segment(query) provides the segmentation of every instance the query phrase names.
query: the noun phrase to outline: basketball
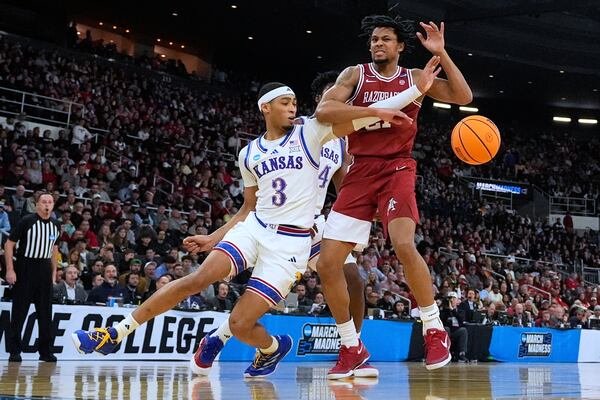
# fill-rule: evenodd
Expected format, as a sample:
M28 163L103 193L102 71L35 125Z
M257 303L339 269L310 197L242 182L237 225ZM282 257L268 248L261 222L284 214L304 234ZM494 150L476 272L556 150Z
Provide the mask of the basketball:
M483 116L477 115L473 115L463 119L454 127L451 137L451 143L452 149L457 157L464 162L473 165L479 165L484 164L492 160L499 150L501 143L501 139L499 131L496 125L489 119Z

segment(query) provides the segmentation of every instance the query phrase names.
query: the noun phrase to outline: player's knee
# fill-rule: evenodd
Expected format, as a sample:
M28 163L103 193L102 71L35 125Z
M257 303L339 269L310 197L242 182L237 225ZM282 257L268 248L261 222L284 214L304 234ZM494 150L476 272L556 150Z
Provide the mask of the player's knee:
M251 327L252 327L249 320L248 320L242 316L232 314L229 319L229 327L233 335L237 337L242 337L247 331L248 333Z
M400 260L400 261L404 260L409 259L414 256L417 251L414 243L410 242L394 242L393 246L397 256Z

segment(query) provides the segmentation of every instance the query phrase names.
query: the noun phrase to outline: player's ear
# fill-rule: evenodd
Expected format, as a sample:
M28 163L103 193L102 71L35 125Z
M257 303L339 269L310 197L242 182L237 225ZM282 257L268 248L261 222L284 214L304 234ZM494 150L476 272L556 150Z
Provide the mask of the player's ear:
M261 111L264 115L265 114L271 111L271 108L270 103L265 103L261 104Z
M398 45L399 53L402 53L403 52L405 48L405 44L404 42L400 42Z

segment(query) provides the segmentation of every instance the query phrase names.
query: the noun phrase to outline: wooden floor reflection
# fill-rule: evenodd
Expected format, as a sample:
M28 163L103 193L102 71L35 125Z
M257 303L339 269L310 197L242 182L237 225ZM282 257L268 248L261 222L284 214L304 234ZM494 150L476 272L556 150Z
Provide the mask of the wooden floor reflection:
M373 399L380 400L403 399L483 399L514 398L543 399L600 398L600 367L596 364L503 364L497 363L457 364L429 373L421 363L378 363L382 376L377 380L366 379L332 382L325 379L329 363L304 364L282 363L276 373L267 379L255 381L244 380L242 375L247 363L218 363L209 377L193 377L185 362L112 362L107 357L107 361L81 362L62 362L51 364L34 362L4 363L0 367L0 396L5 398L106 399L191 399L195 400L248 399L268 400L273 399L323 399L340 400Z

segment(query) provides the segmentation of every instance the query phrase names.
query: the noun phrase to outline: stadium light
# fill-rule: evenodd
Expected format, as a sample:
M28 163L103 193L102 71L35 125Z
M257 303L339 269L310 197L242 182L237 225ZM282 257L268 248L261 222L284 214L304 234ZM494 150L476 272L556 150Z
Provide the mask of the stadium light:
M468 53L468 56L473 56L473 53Z
M169 42L169 45L173 45L173 42Z
M571 122L571 118L567 117L554 116L553 119L554 122L562 122L567 123Z
M560 74L564 74L566 72L564 70L560 70L559 72Z
M161 39L159 38L156 39L157 42L161 42Z
M251 36L248 36L249 41L250 40L251 40L255 39Z
M178 13L177 12L173 12L172 15L172 16L177 17L178 15Z
M116 30L117 28L116 24L115 26L114 24L112 27L113 30Z
M598 120L596 119L581 118L577 120L579 124L584 124L593 125L598 123Z
M125 30L126 33L130 33L130 30L128 29Z
M489 78L494 78L494 76L495 75L491 74L490 73Z
M232 9L237 9L237 5L234 4L232 5L231 6Z
M451 107L451 105L444 103L434 102L433 105L434 107L439 108L446 109L450 109Z
M460 111L467 112L477 112L479 111L478 108L475 107L461 106L459 108Z
M183 49L185 48L185 45L183 45L179 46Z
M307 35L308 34L311 34L313 32L310 30L306 30Z
M99 22L99 26L103 26L103 22Z

